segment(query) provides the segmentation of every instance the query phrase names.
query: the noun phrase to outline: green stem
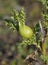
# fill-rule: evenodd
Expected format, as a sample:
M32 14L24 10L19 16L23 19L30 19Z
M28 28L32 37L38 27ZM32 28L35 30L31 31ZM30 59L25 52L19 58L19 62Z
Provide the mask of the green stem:
M42 43L42 54L46 55L45 43Z

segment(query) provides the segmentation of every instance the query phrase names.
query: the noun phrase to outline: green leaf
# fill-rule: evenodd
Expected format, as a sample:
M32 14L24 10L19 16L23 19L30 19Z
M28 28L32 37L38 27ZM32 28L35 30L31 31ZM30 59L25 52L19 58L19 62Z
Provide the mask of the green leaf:
M18 32L19 30L19 26L18 22L16 22L12 19L9 17L10 18L6 18L4 19L10 27L10 30L12 28L17 30Z

